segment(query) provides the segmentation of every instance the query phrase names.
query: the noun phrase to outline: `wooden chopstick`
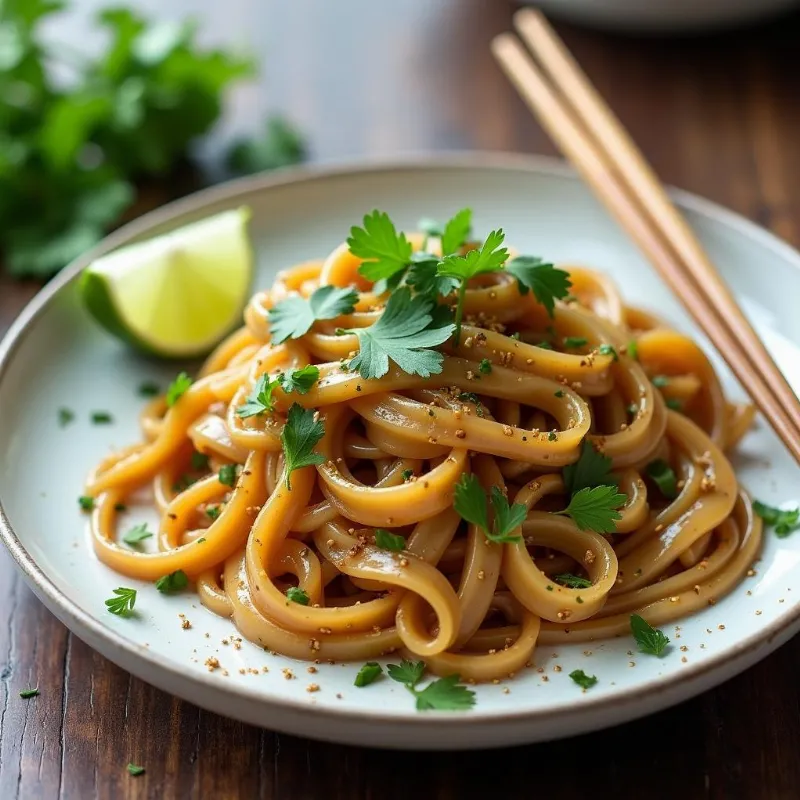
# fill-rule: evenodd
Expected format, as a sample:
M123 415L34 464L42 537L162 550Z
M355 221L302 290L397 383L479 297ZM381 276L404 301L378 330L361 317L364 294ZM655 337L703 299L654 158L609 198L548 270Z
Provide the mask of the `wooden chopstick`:
M516 24L553 79L570 98L566 102L549 83L518 40L511 34L498 35L492 44L494 54L541 123L609 209L653 263L699 325L703 329L793 455L800 464L800 404L689 229L633 143L538 12L524 10L515 15Z

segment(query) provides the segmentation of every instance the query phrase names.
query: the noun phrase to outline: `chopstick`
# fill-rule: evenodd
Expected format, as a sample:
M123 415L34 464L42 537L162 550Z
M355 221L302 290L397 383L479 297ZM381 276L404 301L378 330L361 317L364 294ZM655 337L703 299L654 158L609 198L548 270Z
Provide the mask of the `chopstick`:
M704 251L639 150L540 12L526 8L515 15L515 26L543 68L536 65L516 36L507 32L492 41L494 55L542 125L609 210L639 246L714 345L800 465L800 402L758 337Z

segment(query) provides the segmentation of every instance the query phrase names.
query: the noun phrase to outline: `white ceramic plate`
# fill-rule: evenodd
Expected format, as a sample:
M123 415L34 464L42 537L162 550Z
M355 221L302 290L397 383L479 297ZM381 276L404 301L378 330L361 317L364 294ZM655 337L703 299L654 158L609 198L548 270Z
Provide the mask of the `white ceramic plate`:
M245 641L239 650L221 641L234 632L230 623L207 612L192 594L164 597L151 586L120 579L93 557L76 500L88 469L111 448L139 439L137 386L145 379L169 380L178 367L148 362L130 354L91 323L76 301L75 278L89 257L118 245L242 203L253 207L253 234L259 258L258 285L268 285L278 269L304 259L327 254L368 209L383 208L405 227L423 216L444 217L468 203L475 209L478 232L500 224L519 248L563 262L584 262L611 272L632 302L657 309L679 328L697 333L674 299L573 174L552 160L520 156L454 155L387 165L300 170L245 180L201 193L129 225L51 283L22 314L0 347L0 533L36 594L69 628L108 658L154 685L214 711L281 731L340 742L414 748L475 748L551 739L612 725L679 702L721 682L767 655L800 628L800 534L780 541L770 535L757 574L718 605L667 629L674 645L663 659L634 654L630 638L536 651L536 666L503 685L478 686L477 707L469 713L415 712L410 694L387 679L360 690L352 686L357 665L320 665L317 675L307 675L306 665L268 654ZM796 389L800 382L800 316L795 305L800 293L800 255L758 227L705 201L676 192L680 204ZM744 442L735 464L742 482L758 497L769 502L798 500L799 473L772 433L761 422ZM117 618L105 612L104 601L119 583L139 588L136 619ZM584 694L567 676L576 667L598 676L598 685ZM95 427L88 422L91 410L110 410L115 424ZM77 420L62 430L56 412L63 405L76 410ZM229 674L209 673L203 662L215 655ZM193 628L183 631L178 614L185 614ZM313 680L322 690L311 695L305 689ZM283 667L293 669L295 680L284 679Z

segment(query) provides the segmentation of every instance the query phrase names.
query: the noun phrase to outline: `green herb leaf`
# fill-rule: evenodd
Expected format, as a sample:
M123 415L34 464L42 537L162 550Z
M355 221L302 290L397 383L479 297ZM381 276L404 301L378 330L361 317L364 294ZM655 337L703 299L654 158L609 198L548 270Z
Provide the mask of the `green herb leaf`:
M599 681L595 676L588 675L581 669L572 671L569 675L570 678L583 689L587 690L595 685Z
M608 355L612 356L614 361L618 361L619 357L617 351L612 345L608 344L602 344L598 349L599 354L604 355Z
M388 372L390 360L406 373L419 375L426 378L441 372L443 355L439 352L429 349L443 343L453 331L453 324L438 325L433 316L433 304L427 299L418 295L412 296L408 288L402 288L391 294L383 313L371 327L349 330L358 336L360 348L359 352L349 363L349 368L355 370L365 379L380 378Z
M113 417L109 412L101 411L96 411L91 413L91 422L94 424L111 424L113 421Z
M636 340L632 338L628 343L626 347L626 351L629 357L630 357L634 360L638 360L639 355L638 352L638 344Z
M217 519L221 512L220 506L208 506L205 511L206 514L212 521Z
M78 500L81 510L86 511L90 511L94 509L95 501L94 497L88 496L80 496Z
M133 611L135 605L137 594L135 589L119 587L113 590L114 597L110 598L105 601L105 605L110 613L120 616L129 616Z
M60 427L65 427L74 420L75 416L74 412L68 408L63 407L58 410L58 422Z
M554 349L551 343L546 341L542 341L535 345L542 349L553 351Z
M307 365L298 369L293 369L279 375L278 380L283 391L287 393L296 392L300 394L307 394L319 378L319 370L317 366L311 365Z
M130 775L135 777L144 774L145 768L141 766L130 763L127 766L127 770Z
M286 592L286 596L289 601L305 606L309 605L310 599L306 592L298 587L290 587Z
M662 459L658 459L649 463L646 469L646 473L656 484L664 497L671 500L676 498L678 494L677 479L674 472L667 462Z
M505 269L517 279L520 293L525 295L530 289L539 303L543 305L551 319L554 315L555 299L564 299L568 296L571 283L569 275L566 271L556 268L550 263L545 263L540 258L522 255L511 260Z
M554 394L554 396L558 398L562 398L564 395L564 394L563 390L557 390Z
M183 570L178 570L166 575L162 576L155 582L155 586L158 591L166 594L180 592L188 586L188 578Z
M310 409L305 409L294 403L289 410L287 420L281 434L285 463L286 487L291 491L290 474L296 469L319 464L325 461L325 456L313 452L314 448L322 438L325 432L323 422L319 419L315 421L315 412Z
M354 681L354 686L361 688L369 685L375 681L383 672L381 665L376 662L366 662L359 670Z
M590 588L592 584L591 580L569 573L564 573L553 576L553 580L563 586L575 589Z
M180 372L168 387L166 395L166 403L168 407L172 407L191 386L193 382L186 372Z
M489 533L488 510L485 492L478 479L474 474L463 473L454 487L454 507L457 513L467 522L478 526L483 529L485 533Z
M382 549L396 552L403 551L406 547L406 541L404 537L392 533L384 529L379 528L375 530L375 541L377 546Z
M479 364L479 373L486 375L491 374L492 370L492 362L487 358L483 358Z
M402 475L403 482L407 482L408 481L413 477L414 473L413 469L405 469L407 470L403 470Z
M139 395L143 397L155 397L159 395L160 389L159 385L153 382L144 382L139 386L138 391Z
M658 388L662 388L668 385L670 380L668 376L662 375L656 375L651 378L652 385Z
M273 411L274 407L274 402L272 396L275 389L279 384L279 379L271 380L268 374L262 374L247 397L245 403L240 406L236 409L236 414L241 418L248 418Z
M430 299L435 301L439 296L448 296L458 285L458 281L452 277L440 276L437 271L439 258L428 253L417 252L412 254L410 266L405 276L405 282L419 294L425 295Z
M578 461L563 468L562 474L566 490L569 494L573 494L585 488L590 488L603 485L608 485L617 483L610 472L612 464L612 459L599 452L588 439L583 439L581 453Z
M487 538L498 543L509 543L521 541L521 536L511 534L515 529L522 525L527 516L527 509L524 505L516 503L509 505L508 500L497 486L492 486L490 492L490 499L494 515L493 531L487 534Z
M445 256L452 254L457 253L466 242L471 233L472 227L472 210L469 208L464 208L459 211L447 222L441 235L442 254Z
M635 403L630 403L626 408L627 413L632 417L636 417L639 412L639 405Z
M34 697L39 696L40 692L37 688L30 688L32 689L23 690L19 692L20 698L25 699L30 699Z
M332 319L352 313L358 300L357 290L350 288L339 288L329 285L317 288L308 299L296 295L292 295L276 304L268 313L270 324L270 331L273 341L278 344L290 338L300 338L308 332L315 321Z
M117 512L123 512L127 511L127 507L124 503L118 502L114 504L114 510Z
M654 628L645 620L640 615L632 614L630 618L630 624L632 633L637 643L639 649L642 653L660 656L664 651L670 640L661 630Z
M218 474L218 479L221 484L231 487L235 485L237 477L237 465L233 464L227 464L220 467Z
M410 689L414 689L422 678L426 669L426 664L422 661L413 662L407 659L403 659L399 665L389 664L387 667L388 676L393 680L403 684Z
M373 282L391 277L407 267L411 259L412 247L402 232L398 233L392 221L386 213L375 210L370 214L365 215L362 228L352 226L347 242L350 252L359 258L364 259L358 270L366 279Z
M472 392L463 392L458 395L458 401L473 403L476 407L476 412L478 417L484 417L483 407L480 399L476 393Z
M780 538L784 538L800 528L800 507L793 509L786 510L770 506L756 499L753 503L753 509L758 516L761 517L766 525L774 528L776 535Z
M202 471L207 469L209 465L209 456L206 454L198 451L194 451L191 456L191 468L196 471Z
M668 408L674 411L678 412L682 411L683 407L681 401L676 398L666 398L665 403Z
M588 340L583 337L565 337L564 342L564 346L569 349L573 349L582 347L588 344Z
M136 546L144 540L153 536L152 532L148 531L146 523L142 523L133 527L123 536L123 542L132 546Z
M466 710L472 708L475 704L475 692L460 684L460 675L454 674L439 679L431 683L423 689L415 692L417 710L441 710L445 711Z
M501 246L505 237L504 232L500 229L490 233L481 247L470 251L465 255L446 255L438 265L437 272L440 276L452 278L459 282L459 292L455 320L455 339L457 343L460 339L461 325L465 295L468 281L478 275L484 273L494 272L502 269L508 257L508 250Z
M573 494L568 506L564 511L555 513L567 515L571 517L579 529L594 531L598 533L612 533L616 531L615 522L621 518L621 514L616 510L626 502L626 495L618 493L617 487L604 485L591 488L583 488Z

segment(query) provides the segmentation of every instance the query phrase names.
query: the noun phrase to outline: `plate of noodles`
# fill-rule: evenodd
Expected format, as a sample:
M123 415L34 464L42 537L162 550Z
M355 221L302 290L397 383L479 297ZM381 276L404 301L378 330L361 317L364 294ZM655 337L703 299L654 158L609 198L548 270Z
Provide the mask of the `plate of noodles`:
M129 224L51 282L19 317L0 347L0 533L35 593L71 630L115 663L168 692L225 715L293 734L355 744L426 749L478 748L558 738L619 723L677 703L726 680L771 652L800 628L798 470L681 307L572 172L550 158L456 153L383 164L314 167L250 178L202 192ZM202 362L161 361L135 354L96 325L80 301L78 274L101 253L246 205L257 266L241 324ZM800 255L766 231L706 201L675 191L675 198L796 390L800 384Z

